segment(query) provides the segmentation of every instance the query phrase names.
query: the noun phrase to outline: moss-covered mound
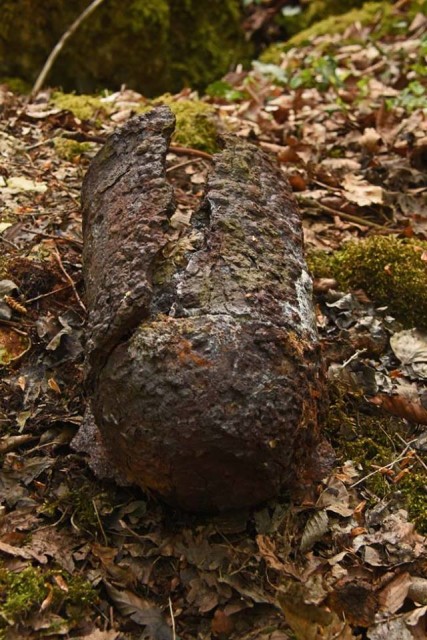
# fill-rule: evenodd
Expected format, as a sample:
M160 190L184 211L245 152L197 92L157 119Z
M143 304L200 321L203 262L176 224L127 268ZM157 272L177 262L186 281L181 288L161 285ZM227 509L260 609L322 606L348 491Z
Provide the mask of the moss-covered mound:
M100 97L82 94L83 95L75 95L73 92L68 94L57 91L52 93L51 102L57 108L70 111L78 118L83 121L86 120L96 120L98 116L106 115L108 111L106 104L102 102Z
M176 100L168 94L153 101L153 105L165 104L169 106L176 118L176 126L172 141L177 145L203 150L209 153L214 153L218 151L217 138L218 133L215 115L215 109L210 105L199 100Z
M50 570L43 573L37 568L29 566L22 570L14 572L0 567L0 634L2 638L10 636L3 635L9 625L21 624L26 617L32 613L39 610L49 595L49 609L55 613L61 612L71 618L78 619L84 616L89 605L96 601L96 593L88 582L79 576L72 576L61 570L56 571ZM46 626L46 635L50 636L60 629L55 629L55 623L66 621L52 617L52 625ZM59 584L65 584L67 589L60 588ZM57 581L61 578L61 583Z
M367 2L361 7L359 1L337 3L330 0L315 0L299 18L295 24L290 22L291 31L297 31L296 26L302 29L286 42L274 44L267 49L260 58L263 62L276 64L280 63L280 54L292 48L309 44L317 37L327 35L342 34L351 26L359 23L363 26L372 25L372 30L371 34L374 39L406 28L417 12L425 11L425 0L411 0L405 7L405 12L404 16L395 9L391 3L385 0L381 2ZM350 8L350 4L353 8L345 13L342 12Z
M387 306L389 313L397 318L407 327L427 328L427 262L425 258L427 250L427 242L412 240L401 240L394 237L375 236L358 243L350 243L341 250L331 254L320 252L313 253L308 258L309 265L315 277L334 277L342 289L362 289L379 305Z
M286 33L290 35L296 34L308 28L313 24L322 21L331 16L338 16L351 10L362 6L364 0L310 0L308 3L302 3L298 6L299 12L294 8L290 11L285 10L279 19L279 23L283 26Z
M53 68L48 80L50 85L89 93L106 88L117 89L124 83L146 95L155 95L167 91L177 91L185 85L201 87L225 73L231 65L250 55L250 48L245 41L241 26L241 6L239 0L214 0L208 3L195 0L130 0L124 4L121 0L110 0L101 5L81 26L68 42ZM48 55L63 33L88 5L87 0L75 0L71 3L64 0L3 0L0 24L0 77L11 76L33 82Z

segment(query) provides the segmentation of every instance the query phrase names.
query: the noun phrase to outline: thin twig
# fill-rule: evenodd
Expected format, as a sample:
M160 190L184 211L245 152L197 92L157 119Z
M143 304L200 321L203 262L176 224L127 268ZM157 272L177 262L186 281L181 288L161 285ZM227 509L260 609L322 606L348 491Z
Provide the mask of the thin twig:
M108 539L101 521L97 507L94 499L92 499L92 503L97 520L104 540L105 545L108 546Z
M169 607L171 619L172 627L172 639L175 640L176 640L176 629L174 615L173 611L171 598L169 596L168 602L169 600Z
M334 192L341 192L341 190L339 187L335 187L331 185L326 184L316 179L312 179L312 182L317 185L322 187L329 191Z
M51 138L48 139L39 141L39 142L33 144L26 147L25 146L25 151L27 152L41 147L47 145L53 145L53 142Z
M86 315L87 310L85 306L78 293L74 282L70 275L68 274L63 265L58 249L55 246L54 255L62 272L66 278L73 290L73 292L78 303Z
M31 230L25 230L25 232L31 235L43 237L44 238L53 239L57 241L62 241L78 245L78 246L82 246L83 242L75 238L70 237L65 235L61 236L46 233L41 231Z
M60 137L67 140L74 140L78 142L90 142L98 144L104 144L107 138L106 136L95 136L87 134L83 132L72 132L68 133L62 133ZM30 151L46 145L53 145L53 138L47 138L31 145L25 147L25 151Z
M213 155L201 150L197 149L178 146L170 145L169 152L174 153L178 155L189 155L197 157L206 159L212 162Z
M25 304L27 304L32 303L41 299L55 294L71 287L71 284L68 284L64 286L46 293L38 295L38 296L28 299L25 300Z
M351 485L350 488L353 488L366 480L374 475L392 467L398 462L399 462L406 457L407 451L411 449L410 444L416 440L414 440L407 444L407 445L399 456L395 460L388 464L379 468L368 474Z
M33 436L29 434L25 434L21 435L13 436L8 436L4 438L0 439L0 453L5 454L13 451L25 444L29 442L38 438L38 436Z
M2 236L0 236L0 240L6 244L10 246L16 250L19 250L19 248L16 244L9 240L8 240Z
M104 0L94 0L79 16L62 36L48 57L43 68L35 82L30 95L30 99L38 93L42 87L54 63L68 40L74 33L86 18L88 18L99 5L101 5Z
M50 529L57 526L65 519L67 515L67 511L64 511L61 515L59 519L52 523L41 527L34 530L37 532L44 531L42 530Z
M34 325L28 323L16 322L9 320L1 318L0 319L0 324L4 324L8 326L11 326L16 332L26 336L28 334L17 328L23 326L29 328L30 328Z
M414 453L414 456L419 463L427 470L427 466L425 462L422 459L416 452L416 450L412 448L411 443L417 440L411 440L408 444L400 434L396 434L399 439L400 439L402 443L406 444L409 448L410 451Z
M368 350L365 348L363 349L357 350L355 353L344 362L340 365L343 369L344 368L349 365L352 361L358 358L359 356L360 355L366 352Z
M337 210L327 206L319 202L316 202L297 193L294 194L299 203L307 204L315 208L319 208L327 213L331 215L336 216L342 219L350 221L360 225L388 231L387 227L360 217Z
M184 167L193 164L197 163L202 161L202 158L198 158L194 159L190 159L169 167L166 169L166 173L169 173L173 171Z

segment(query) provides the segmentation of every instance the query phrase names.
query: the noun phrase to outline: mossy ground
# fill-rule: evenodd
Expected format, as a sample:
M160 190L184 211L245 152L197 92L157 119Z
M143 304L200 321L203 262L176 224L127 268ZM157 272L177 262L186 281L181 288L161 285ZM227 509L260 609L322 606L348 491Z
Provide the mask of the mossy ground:
M331 254L316 252L308 256L308 263L314 277L334 277L341 289L363 289L376 304L387 306L388 313L400 321L407 327L427 328L427 263L424 258L427 247L427 242L409 239L403 240L390 236L374 236L358 243L349 243L342 249Z
M215 153L218 149L217 139L218 131L214 108L210 105L197 99L192 99L176 100L169 94L157 98L152 102L152 106L163 104L168 105L176 117L176 128L172 139L174 143L180 146L198 149L211 153ZM140 112L146 111L147 107L143 107Z
M287 51L292 48L311 44L314 39L320 36L341 34L354 24L367 25L372 25L372 30L370 36L374 40L403 29L408 26L415 12L425 10L425 0L412 0L409 7L405 7L404 20L401 15L393 9L393 5L389 2L368 2L359 8L354 8L347 12L337 11L340 15L331 15L315 23L315 7L318 3L314 2L302 17L306 20L307 28L306 29L303 21L300 25L303 29L286 42L272 45L261 55L261 60L266 63L279 64L281 57L281 53ZM338 3L345 8L345 3ZM313 22L311 26L307 25Z
M351 395L335 385L330 388L331 402L325 431L335 449L339 462L352 460L356 468L360 470L361 478L367 476L363 483L373 504L381 499L398 495L401 506L408 510L409 516L421 533L427 534L427 514L425 469L422 465L427 463L427 454L417 454L418 458L410 454L395 464L390 466L396 459L400 458L405 446L404 442L410 440L409 427L405 421L391 416L385 416L368 407L361 396ZM389 470L378 471L388 465Z
M102 103L99 97L91 95L76 95L73 93L54 92L51 97L51 102L55 107L72 112L76 117L83 121L96 121L97 117L102 115L106 115L108 110L104 103Z
M31 613L39 611L43 602L49 597L50 603L49 609L57 613L61 612L75 619L83 618L86 607L94 603L97 598L96 593L89 582L77 575L72 577L62 570L48 570L43 572L40 568L29 566L18 572L11 571L5 568L0 568L0 637L8 625L14 625L22 623ZM65 584L67 588L61 588L58 584Z
M100 527L100 512L104 515L110 512L114 503L114 489L109 490L100 483L94 480L90 482L83 478L81 483L65 484L60 487L54 496L43 505L42 512L49 516L55 516L67 514L71 517L77 529L84 531L92 536L98 535L102 537L102 530Z
M218 122L214 107L207 103L195 98L187 99L177 98L168 93L155 99L148 105L144 103L135 110L139 113L144 113L154 106L162 104L170 107L176 118L176 127L173 137L173 142L180 146L198 149L211 153L218 151ZM54 92L51 98L51 102L55 107L69 111L80 120L90 122L95 125L100 124L101 119L108 114L108 108L98 96L67 94L60 92ZM55 137L53 143L57 154L63 159L72 161L78 156L91 150L93 146L91 143L81 143L63 138Z
M308 4L304 3L301 11L297 12L292 12L291 15L285 15L279 19L279 23L283 25L287 33L291 36L309 28L314 23L326 19L330 16L337 16L347 12L363 4L363 0L311 0Z
M89 142L79 142L60 137L55 137L53 140L54 147L57 154L60 158L69 161L75 161L79 159L82 154L89 152L93 149L93 144Z

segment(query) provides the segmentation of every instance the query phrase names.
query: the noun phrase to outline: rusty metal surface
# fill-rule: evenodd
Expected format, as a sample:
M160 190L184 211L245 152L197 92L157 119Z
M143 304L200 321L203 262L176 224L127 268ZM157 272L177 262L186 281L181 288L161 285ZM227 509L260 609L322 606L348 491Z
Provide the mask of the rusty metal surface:
M88 344L88 387L95 419L112 461L130 481L158 492L168 502L193 511L223 510L253 505L275 496L284 487L312 480L325 458L317 417L325 398L309 278L304 260L300 217L287 181L272 159L257 147L237 138L225 138L223 151L214 158L214 168L209 177L202 207L192 215L191 224L176 241L184 247L180 260L176 263L166 249L171 240L168 221L174 210L173 193L165 175L165 157L174 118L165 106L129 122L112 136L91 166L83 190L85 249L84 253L89 313Z
M152 263L164 244L164 230L168 225L168 219L174 208L173 190L166 178L164 167L166 155L176 119L168 108L161 107L154 112L132 119L111 136L93 161L83 183L82 196L84 245L83 258L86 294L89 313L87 349L90 355L90 364L104 359L112 347L148 313L152 294L152 285L150 275Z

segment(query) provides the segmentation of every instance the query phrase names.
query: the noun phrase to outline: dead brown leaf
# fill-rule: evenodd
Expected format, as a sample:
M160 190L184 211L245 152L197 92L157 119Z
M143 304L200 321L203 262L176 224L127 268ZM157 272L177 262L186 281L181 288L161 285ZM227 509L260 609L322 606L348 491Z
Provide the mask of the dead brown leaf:
M412 581L411 576L406 572L399 574L381 590L378 595L378 599L380 607L382 610L392 614L397 612L402 606L408 594Z
M230 636L234 629L234 622L231 617L226 614L223 610L217 609L214 614L211 624L211 628L212 632L215 636L226 638Z
M123 616L131 618L136 623L147 627L151 635L153 640L173 640L172 632L170 628L167 624L161 611L154 603L147 599L141 597L132 592L123 590L118 590L106 581L105 585L109 596L117 608Z
M342 620L333 612L323 607L305 603L302 594L302 587L293 590L293 592L284 594L279 594L278 600L287 622L296 636L297 640L332 640L335 638L339 638L343 640L353 640L353 635L351 629L346 622Z
M374 204L381 204L383 201L383 192L382 188L371 184L364 180L362 176L353 174L347 174L343 180L344 194L349 201L357 204L360 206L368 206Z

